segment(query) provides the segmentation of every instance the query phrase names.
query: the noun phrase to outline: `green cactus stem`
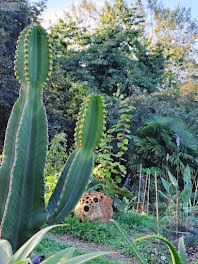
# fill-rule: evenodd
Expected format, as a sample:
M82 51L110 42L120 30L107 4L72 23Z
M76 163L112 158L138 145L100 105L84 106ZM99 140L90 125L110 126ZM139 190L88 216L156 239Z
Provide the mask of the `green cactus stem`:
M51 75L52 53L50 44L46 32L39 26L31 24L20 35L17 44L15 66L15 74L21 85L19 98L13 108L7 127L4 148L4 159L0 171L0 238L8 240L15 251L26 241L39 230L44 223L57 223L64 219L71 211L80 198L87 183L93 167L93 150L97 145L103 132L104 115L103 102L99 96L93 94L88 97L83 104L78 119L76 130L76 149L69 158L62 172L54 192L51 197L47 209L44 200L44 172L48 141L46 112L43 103L42 92L42 88L47 78Z
M48 208L48 222L51 224L57 223L61 221L65 218L65 215L68 215L74 207L77 202L80 198L82 194L82 189L84 190L88 182L89 177L93 169L93 150L98 144L103 133L103 103L102 99L98 96L90 95L86 100L82 106L81 110L79 114L76 128L75 141L77 148L71 155L68 160L65 166L55 189L49 201ZM72 190L71 192L68 190Z

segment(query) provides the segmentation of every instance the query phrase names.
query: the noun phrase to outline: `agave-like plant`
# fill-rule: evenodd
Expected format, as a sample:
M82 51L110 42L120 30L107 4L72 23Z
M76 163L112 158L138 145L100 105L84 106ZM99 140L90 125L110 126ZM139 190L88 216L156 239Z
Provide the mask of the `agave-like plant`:
M10 243L6 240L0 240L0 264L32 264L31 260L28 256L41 240L47 232L55 226L54 226L50 226L45 228L37 233L32 237L13 255L12 250ZM87 261L102 255L107 254L114 253L112 252L103 251L99 252L95 252L73 257L73 254L76 249L72 247L71 247L60 251L50 257L42 262L44 264L57 264L55 263L64 264L78 264L83 263ZM61 225L56 225L56 226L60 226Z
M147 260L144 257L138 249L135 243L139 241L150 240L159 240L166 244L168 247L170 252L170 256L163 250L158 246L152 243L152 247L156 247L166 258L169 264L188 264L188 260L187 258L186 251L184 243L184 239L182 236L179 240L179 242L178 253L177 251L173 245L166 239L159 235L149 235L141 237L133 241L128 236L125 231L116 221L112 220L112 221L116 227L117 227L121 234L124 239L127 243L132 252L138 260L140 264L148 264Z
M13 108L7 127L3 152L4 156L0 171L0 239L5 239L9 241L14 252L39 230L44 223L55 224L63 220L71 211L80 198L87 183L93 168L93 150L99 143L104 127L104 111L103 102L100 96L92 94L83 102L78 118L75 135L75 140L76 148L67 161L60 176L59 180L46 208L44 197L44 170L48 145L47 122L45 108L43 104L42 88L52 69L52 54L51 45L48 37L46 33L40 26L32 24L23 30L18 39L15 64L15 73L21 85L19 98Z

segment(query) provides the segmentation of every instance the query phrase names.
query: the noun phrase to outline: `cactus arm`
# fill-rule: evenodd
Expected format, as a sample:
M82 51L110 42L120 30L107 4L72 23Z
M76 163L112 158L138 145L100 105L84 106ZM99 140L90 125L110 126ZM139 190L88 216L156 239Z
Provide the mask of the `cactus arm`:
M82 147L81 146L81 133L83 122L82 124L83 116L86 112L87 106L87 104L85 100L81 105L81 108L77 118L76 126L75 131L74 137L75 141L75 146L78 148Z
M74 158L67 175L66 180L55 211L52 217L49 217L48 224L57 223L63 220L72 210L78 201L81 197L82 193L86 186L88 182L88 180L93 168L93 153L91 152L86 152L81 149L79 149Z
M19 98L15 104L12 111L9 119L5 137L4 147L3 154L4 152L4 157L2 165L0 168L0 205L1 203L0 210L0 224L2 219L8 193L10 180L11 171L13 164L15 156L16 139L16 135L19 125L24 106L27 90L26 85L22 84L20 88L19 97ZM26 28L25 30L21 32L18 43L17 47L16 56L23 65L24 63L24 58L23 45L24 39L28 29ZM24 76L20 71L19 74L21 77L25 77ZM16 67L17 60L15 60L15 73L17 65ZM19 52L20 49L20 54Z
M103 127L105 123L103 112L104 112L102 98L101 100L100 96L91 95L88 101L87 112L83 121L83 125L82 132L81 140L82 148L87 150L91 150L92 151L99 144L103 131Z
M70 157L60 177L56 187L50 199L48 206L48 223L51 224L57 223L61 221L69 214L76 204L80 198L88 182L91 172L92 172L94 159L93 158L93 150L98 144L102 134L103 130L104 120L103 122L104 114L103 103L101 97L94 95L90 95L82 105L81 110L79 113L78 119L75 131L75 143L77 148Z
M76 127L75 140L77 147L85 149L91 151L97 146L101 138L104 128L105 121L104 118L105 115L104 104L100 96L98 96L91 94L86 100L85 104L82 105L82 109L79 114L77 125Z
M10 191L7 198L1 223L1 235L11 243L14 251L31 236L37 231L44 222L46 217L46 212L44 200L44 182L43 178L47 147L47 128L46 115L42 100L42 91L41 87L48 75L49 61L49 57L46 51L48 52L48 42L47 37L41 28L37 26L32 26L25 36L24 43L25 51L25 65L20 65L20 61L17 61L17 72L22 83L27 90L25 98L25 102L16 135L16 144L14 161L11 172L11 178L9 186ZM41 54L41 50L46 53L44 58ZM24 74L21 73L21 68L24 68Z
M72 152L67 161L60 176L59 181L58 181L55 189L52 196L50 197L47 210L48 212L48 218L54 214L56 210L56 208L63 190L66 179L67 180L66 178L70 169L72 163L78 151L79 150L76 150Z

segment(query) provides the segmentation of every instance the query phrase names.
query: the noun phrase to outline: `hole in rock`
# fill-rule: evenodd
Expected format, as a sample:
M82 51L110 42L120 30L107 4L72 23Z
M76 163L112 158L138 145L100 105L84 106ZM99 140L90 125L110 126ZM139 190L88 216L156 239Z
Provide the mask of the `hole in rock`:
M94 197L93 199L96 204L98 202L98 198Z
M84 211L87 212L89 211L89 207L88 206L84 206Z

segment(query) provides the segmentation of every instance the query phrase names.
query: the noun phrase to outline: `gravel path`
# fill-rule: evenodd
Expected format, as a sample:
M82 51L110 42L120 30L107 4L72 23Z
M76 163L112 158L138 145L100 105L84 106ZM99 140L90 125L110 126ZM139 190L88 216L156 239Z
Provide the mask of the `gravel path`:
M92 242L83 241L72 237L73 236L69 235L48 234L47 237L56 241L64 243L69 244L74 247L82 251L84 251L88 253L99 251L113 251L117 252L116 254L106 255L110 260L114 261L118 261L122 263L136 264L140 264L139 263L135 258L129 257L126 256L117 250L115 250L111 248L100 244L96 244Z

